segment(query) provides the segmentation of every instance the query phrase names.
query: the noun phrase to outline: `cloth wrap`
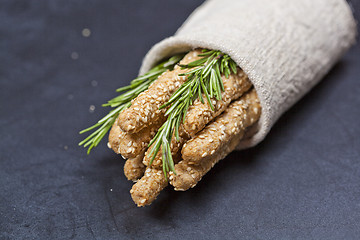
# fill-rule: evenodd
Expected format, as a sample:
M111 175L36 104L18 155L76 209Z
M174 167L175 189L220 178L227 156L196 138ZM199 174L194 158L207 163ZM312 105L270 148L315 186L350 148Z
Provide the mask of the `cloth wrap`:
M322 79L339 59L350 47L355 42L356 34L356 24L350 8L345 0L298 0L294 1L282 0L208 0L194 11L173 36L163 40L152 47L145 57L140 70L140 74L145 73L160 60L178 53L188 51L197 47L219 50L229 55L248 76L257 91L262 109L262 114L259 121L251 130L252 134L242 140L237 149L247 148L253 146L262 141L278 118Z

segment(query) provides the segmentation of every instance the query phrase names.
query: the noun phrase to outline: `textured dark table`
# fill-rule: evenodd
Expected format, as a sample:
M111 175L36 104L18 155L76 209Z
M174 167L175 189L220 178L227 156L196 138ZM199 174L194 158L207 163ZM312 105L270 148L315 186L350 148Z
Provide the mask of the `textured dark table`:
M360 49L357 45L335 67L322 82L280 119L263 143L253 149L233 153L215 167L195 188L185 192L176 192L168 187L152 206L138 209L128 194L132 184L123 176L123 161L108 149L104 142L89 156L77 144L82 138L77 132L93 123L106 112L99 105L115 95L114 89L125 84L136 76L143 56L153 44L172 34L201 1L100 1L25 1L1 0L0 5L0 234L1 239L214 239L222 237L226 239L360 239ZM88 28L92 31L89 37L82 36L82 28ZM354 9L359 10L359 1L353 1ZM89 113L89 105L95 105L95 112Z

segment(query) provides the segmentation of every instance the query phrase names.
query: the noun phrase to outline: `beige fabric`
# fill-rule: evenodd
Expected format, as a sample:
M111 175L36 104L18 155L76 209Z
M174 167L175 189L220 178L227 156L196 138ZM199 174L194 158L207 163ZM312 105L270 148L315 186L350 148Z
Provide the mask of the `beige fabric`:
M155 45L148 53L144 59L140 72L141 74L148 70L158 61L166 57L198 47L220 50L230 55L249 77L258 93L262 108L262 114L252 136L242 141L238 147L240 149L253 146L262 141L278 118L314 86L331 68L355 41L356 33L356 24L351 11L345 0L208 0L191 15L173 37L168 38Z

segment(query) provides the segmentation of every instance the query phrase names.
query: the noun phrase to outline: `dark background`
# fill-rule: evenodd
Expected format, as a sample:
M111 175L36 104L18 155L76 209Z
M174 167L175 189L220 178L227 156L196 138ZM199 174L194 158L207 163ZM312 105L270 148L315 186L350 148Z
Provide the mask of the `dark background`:
M234 152L216 166L195 188L185 192L176 192L168 187L150 207L137 208L131 199L129 192L132 184L123 175L123 161L106 147L105 141L89 155L76 144L84 137L78 135L78 131L91 125L107 112L100 105L116 95L115 89L126 84L136 76L143 57L152 45L173 33L196 7L201 4L202 0L172 1L89 1L27 1L1 0L0 5L0 239L220 239L360 239L360 49L358 44L337 64L324 80L279 120L265 140L259 146L240 152ZM360 1L351 1L358 17L360 8ZM92 30L89 37L81 36L84 28ZM89 110L90 104L96 107L92 114Z

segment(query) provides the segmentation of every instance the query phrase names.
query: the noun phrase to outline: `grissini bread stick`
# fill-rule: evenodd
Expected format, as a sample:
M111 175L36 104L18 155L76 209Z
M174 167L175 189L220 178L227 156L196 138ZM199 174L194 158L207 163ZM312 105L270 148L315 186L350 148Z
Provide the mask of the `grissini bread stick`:
M151 150L147 155L154 159L161 149L161 156L164 174L167 178L167 173L174 170L174 162L172 158L173 153L171 146L172 140L175 135L177 140L179 137L179 130L185 118L190 106L199 98L202 103L206 100L214 111L214 107L212 103L212 98L219 100L221 99L221 95L224 90L223 79L220 77L224 74L227 79L232 73L237 74L237 68L235 62L227 55L220 51L203 49L199 55L199 59L188 64L179 66L185 69L189 69L191 70L181 75L187 76L187 81L178 88L169 99L161 108L168 108L164 115L168 117L167 119L150 142Z
M232 100L239 98L243 93L249 90L252 85L247 76L243 71L238 68L236 74L232 73L227 79L224 75L221 77L223 81L224 89L221 100L212 99L214 110L212 110L208 102L206 101L203 103L198 99L190 106L187 114L185 118L184 125L185 130L193 137L197 133L203 129L210 121L223 112Z
M156 198L159 194L161 190L165 188L168 184L168 182L166 179L162 170L154 169L150 168L146 168L144 175L139 181L135 183L130 191L132 199L136 203L138 207L148 205L152 203Z
M208 171L220 160L226 157L227 154L234 150L236 146L242 138L245 132L246 128L254 124L259 118L261 112L261 108L255 90L251 90L251 91L238 100L234 102L226 109L224 113L217 118L191 140L187 142L182 151L183 160L176 164L175 167L176 175L170 171L170 183L174 186L175 190L184 191L195 186Z
M216 119L200 132L192 139L188 141L182 149L182 157L185 161L194 162L194 163L202 159L206 156L210 156L212 152L217 151L225 144L225 145L232 136L239 134L243 134L246 128L250 126L257 121L261 113L261 108L257 96L256 91L253 89L237 100L232 103L225 111L225 112Z
M143 152L138 155L137 157L133 158L127 159L124 165L124 173L128 180L135 181L142 177L144 173L146 166L142 163L145 152L144 150Z
M123 131L131 133L137 132L146 127L159 121L166 111L166 109L159 109L171 96L186 80L186 76L179 76L179 74L187 72L187 69L182 69L176 65L173 71L167 71L160 75L156 81L150 85L149 89L142 93L132 101L131 106L120 113L118 119L118 124ZM182 64L186 64L200 58L197 56L201 51L199 50L192 50L179 62Z
M185 142L190 138L189 134L187 134L182 125L180 125L179 130L179 139L176 139L175 134L173 134L171 141L170 147L173 158L178 154L182 147ZM162 149L160 149L160 150L156 155L151 165L152 168L162 169ZM147 166L150 166L150 164L152 156L149 154L154 146L150 146L146 152L145 156L143 160L143 164Z
M131 81L129 85L118 88L116 92L122 93L117 96L111 99L101 106L113 108L106 115L99 120L93 125L79 132L81 134L86 133L90 134L78 144L81 146L88 147L88 155L92 149L97 146L111 128L118 118L119 115L122 111L130 106L133 99L146 90L153 82L157 80L160 75L167 71L173 70L176 65L182 60L186 53L182 53L180 54L176 54L169 58L167 58L153 67L145 74L139 76ZM108 145L111 149L111 143L108 142ZM113 139L115 140L115 145L120 143L116 143L117 139Z
M255 91L252 90L240 99L231 104L227 110L214 121L218 123L222 129L225 125L229 126L220 132L226 132L229 137L213 136L214 138L219 137L217 141L222 142L222 146L218 146L208 157L202 157L191 164L187 161L181 160L175 167L177 174L176 176L170 171L170 183L175 186L175 190L186 190L191 187L195 186L197 182L201 180L202 176L206 174L216 162L225 157L230 152L231 152L238 142L239 134L243 135L247 126L251 126L259 117L261 109ZM131 194L134 201L138 206L143 206L151 204L154 201L161 191L164 188L168 185L161 169L155 169L151 167L146 169L144 176L132 187ZM204 142L201 136L201 143L198 144L207 144L205 148L209 148L213 141L209 142L205 137ZM237 126L238 121L241 125L240 130L234 131L230 130ZM203 131L207 131L206 127Z
M136 133L129 133L125 132L119 127L117 123L118 119L114 123L109 134L109 145L116 153L120 154L125 158L133 158L137 157L140 153L145 151L150 141L156 133L158 129L162 124L164 117L163 115L157 122L153 123Z
M150 205L156 198L163 189L168 185L168 181L165 176L163 170L151 165L150 167L146 167L144 174L133 186L130 192L133 200L139 207L141 206ZM181 152L179 151L173 157L174 162L177 163L181 160Z
M146 145L152 147L151 155L156 158L155 164L147 168L144 175L132 188L131 195L138 207L150 204L167 184L167 176L176 190L185 190L196 185L199 180L219 161L232 151L254 146L262 141L278 118L320 81L356 40L356 23L349 7L345 0L302 0L296 1L276 0L272 1L260 0L208 0L189 17L175 35L162 41L154 46L144 58L139 77L133 80L130 85L119 89L124 93L105 104L114 108L109 114L82 132L94 131L79 144L89 148L88 152L99 144L117 118L117 125L127 134L141 133L153 124L161 125L149 143L141 144L139 148L133 147L133 141L126 138L122 148L119 129L114 129L109 145L131 158L124 169L131 180L141 176L143 168L140 164L141 156L146 149ZM244 78L257 89L236 100L250 85L226 88L221 75L235 74L238 67L244 71ZM184 138L177 144L173 144L173 135L181 135L180 125L193 138L183 145ZM178 164L173 157L180 154L183 159ZM136 176L129 173L135 168ZM192 49L205 48L202 52ZM149 165L147 157L142 161ZM186 57L177 65L186 52ZM159 150L163 154L158 157ZM163 169L155 169L162 165ZM213 112L208 111L209 105ZM161 117L166 116L165 122ZM224 97L220 103L220 96Z
M224 92L222 92L222 99L220 100L212 99L214 109L213 111L207 101L202 102L198 99L190 106L185 118L184 123L180 125L179 130L180 136L179 141L177 141L174 134L171 140L171 144L170 148L173 156L181 149L185 141L189 139L189 134L193 136L204 128L206 124L225 110L232 100L238 98L252 86L249 80L242 70L238 68L236 73L231 73L228 78L223 75L221 77L223 81L224 88ZM152 166L158 168L162 168L162 151L159 151L156 156L152 163ZM148 150L146 156L145 154L144 163L148 167L152 157L149 154L154 146L151 146ZM207 98L203 94L203 99Z

